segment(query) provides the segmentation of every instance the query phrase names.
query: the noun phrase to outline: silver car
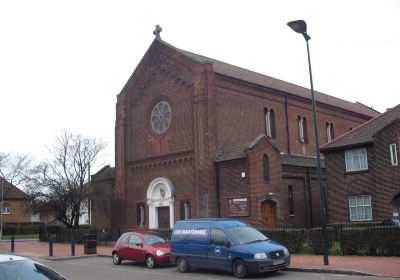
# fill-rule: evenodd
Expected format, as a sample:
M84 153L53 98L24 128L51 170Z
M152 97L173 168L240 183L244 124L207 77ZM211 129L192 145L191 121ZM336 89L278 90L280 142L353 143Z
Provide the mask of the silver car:
M68 280L50 268L31 259L24 257L14 255L4 254L0 254L0 280Z

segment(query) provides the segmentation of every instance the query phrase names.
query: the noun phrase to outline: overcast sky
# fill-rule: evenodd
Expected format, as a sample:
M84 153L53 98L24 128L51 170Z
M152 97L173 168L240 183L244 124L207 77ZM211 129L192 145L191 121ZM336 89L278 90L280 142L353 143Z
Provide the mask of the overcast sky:
M210 57L289 82L309 88L306 45L302 36L293 32L286 24L290 20L304 19L308 25L312 66L315 90L354 102L359 101L381 112L400 103L400 0L318 1L285 0L235 1L231 0L173 1L123 1L113 0L108 1L6 0L0 2L0 94L1 98L0 117L1 123L0 150L5 152L28 153L39 160L47 156L46 146L50 147L61 130L66 130L89 137L101 138L109 144L98 164L114 164L114 133L116 97L154 39L152 32L156 24L160 24L163 29L161 36L163 40L179 48Z

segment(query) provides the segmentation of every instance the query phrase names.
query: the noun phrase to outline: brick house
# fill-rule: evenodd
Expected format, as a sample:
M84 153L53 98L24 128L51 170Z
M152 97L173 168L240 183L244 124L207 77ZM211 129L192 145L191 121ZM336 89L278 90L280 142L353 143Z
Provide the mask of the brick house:
M116 140L115 198L118 202L112 218L112 226L124 228L171 228L177 220L198 217L239 217L256 226L273 227L279 225L311 227L319 224L319 199L313 131L311 97L308 89L213 59L182 50L156 38L117 97L115 134ZM320 143L325 143L376 116L378 113L362 105L345 101L316 91Z
M321 149L325 156L326 174L327 181L326 186L326 193L328 213L328 222L333 223L348 221L379 221L397 214L400 210L400 167L399 163L400 127L400 104L325 145Z
M3 202L2 213L2 217L3 223L20 223L27 222L36 221L34 217L32 217L30 212L28 211L29 201L27 194L4 179L0 178L1 182L0 188L3 187ZM0 190L0 197L1 195L1 188ZM0 204L1 202L1 196L0 198Z
M89 186L94 189L91 190L89 218L91 226L98 228L111 228L111 214L112 204L117 202L113 201L113 196L115 184L115 169L107 165L102 168L95 174L91 176L91 180Z

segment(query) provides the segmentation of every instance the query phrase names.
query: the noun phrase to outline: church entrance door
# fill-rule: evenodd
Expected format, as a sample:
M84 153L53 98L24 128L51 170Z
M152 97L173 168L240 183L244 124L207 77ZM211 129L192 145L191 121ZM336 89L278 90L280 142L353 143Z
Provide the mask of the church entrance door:
M272 228L276 227L277 221L276 216L276 204L274 201L268 200L261 203L261 218L262 226L266 228Z
M157 207L158 213L158 228L170 228L170 224L169 207Z

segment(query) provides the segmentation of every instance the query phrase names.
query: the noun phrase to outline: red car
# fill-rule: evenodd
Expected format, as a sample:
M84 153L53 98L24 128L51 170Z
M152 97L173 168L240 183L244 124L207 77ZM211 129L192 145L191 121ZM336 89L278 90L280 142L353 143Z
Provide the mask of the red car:
M133 232L128 232L123 234L119 239L115 245L112 252L113 263L116 265L120 264L122 260L127 260L144 262L148 268L153 268L159 265L170 263L170 243L162 237L157 232L147 231L137 231Z

